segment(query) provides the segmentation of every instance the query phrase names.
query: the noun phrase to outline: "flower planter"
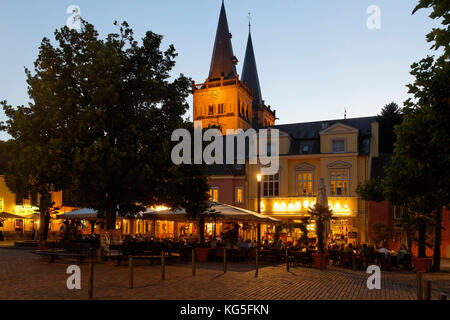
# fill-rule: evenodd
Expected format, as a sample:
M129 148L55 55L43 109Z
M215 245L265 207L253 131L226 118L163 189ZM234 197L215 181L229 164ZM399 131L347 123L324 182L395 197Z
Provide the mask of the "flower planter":
M322 257L322 268L321 267L320 263L321 259L321 254L315 253L317 254L313 254L314 264L317 269L318 269L326 269L328 264L329 254L323 254Z
M197 261L200 262L207 262L208 260L209 254L211 249L209 248L196 248L196 253Z
M417 272L421 272L425 273L430 271L432 262L432 258L423 258L413 257L412 259L412 263L415 271Z

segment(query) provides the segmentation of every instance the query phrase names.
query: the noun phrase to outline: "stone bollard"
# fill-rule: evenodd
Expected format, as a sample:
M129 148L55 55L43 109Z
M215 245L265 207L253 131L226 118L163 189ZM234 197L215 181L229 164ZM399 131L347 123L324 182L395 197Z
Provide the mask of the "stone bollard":
M427 282L426 280L425 291L425 300L432 300L432 284L430 280L428 280Z
M259 273L259 250L257 247L255 255L255 262L256 266L255 277L258 277Z
M192 275L195 276L196 276L196 262L195 249L192 249Z
M89 277L88 282L88 299L91 300L93 299L93 295L94 277L94 265L91 261L89 264L88 277Z
M421 272L417 272L417 300L423 300L423 274Z
M226 248L224 248L223 261L223 267L224 275L227 271L227 252Z
M129 256L129 289L133 289L134 283L134 273L133 275L134 270L133 261L133 257L131 256Z
M161 280L165 280L165 254L164 249L161 253Z

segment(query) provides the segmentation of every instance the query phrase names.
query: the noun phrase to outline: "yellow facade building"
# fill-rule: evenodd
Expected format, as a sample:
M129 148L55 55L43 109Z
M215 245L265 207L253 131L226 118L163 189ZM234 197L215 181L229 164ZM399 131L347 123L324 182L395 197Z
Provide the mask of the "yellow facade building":
M315 204L320 179L323 178L326 184L329 204L332 209L337 220L332 221L331 226L332 233L331 240L363 243L367 241L368 227L368 207L366 201L361 200L354 191L360 182L370 179L371 158L378 156L378 124L375 117L362 118L281 125L272 128L280 130L280 168L278 174L269 176L263 176L261 184L261 212L287 222L297 222L308 216L308 208ZM257 195L258 187L257 176L260 171L260 165L247 165L248 209L257 211ZM287 235L289 241L295 241L299 236L300 230L296 230ZM310 231L314 231L314 224L312 221L309 227ZM274 230L265 230L267 234Z

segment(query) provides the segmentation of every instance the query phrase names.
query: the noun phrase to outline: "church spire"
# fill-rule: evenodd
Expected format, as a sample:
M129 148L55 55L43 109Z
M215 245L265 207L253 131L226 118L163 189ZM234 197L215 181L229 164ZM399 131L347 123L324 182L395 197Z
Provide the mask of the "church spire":
M261 91L256 62L255 57L252 41L251 33L249 29L249 34L244 63L242 73L242 81L247 84L248 88L253 89L253 105L259 105L263 104Z
M231 40L231 34L229 30L225 8L224 1L222 1L222 5L216 35L209 76L209 80L218 79L223 76L225 78L232 78L236 77L237 73L236 68L237 60L233 53L232 45Z

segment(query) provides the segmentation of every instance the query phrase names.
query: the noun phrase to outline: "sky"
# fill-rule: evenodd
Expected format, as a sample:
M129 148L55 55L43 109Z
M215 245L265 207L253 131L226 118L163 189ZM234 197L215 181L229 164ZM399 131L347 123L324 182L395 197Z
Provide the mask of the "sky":
M248 34L249 12L251 12L252 34L263 98L267 104L277 111L277 124L326 120L343 118L345 108L348 118L378 115L383 106L393 101L401 105L409 97L406 85L414 80L409 73L411 64L430 54L436 54L427 42L425 36L438 22L428 18L430 10L422 10L412 15L416 0L226 0L225 3L235 56L240 60L237 69L241 75ZM24 67L33 70L33 63L37 57L39 45L43 37L53 39L54 30L65 25L70 14L66 13L68 5L80 6L82 18L93 24L103 38L108 34L116 31L113 21L127 21L135 32L135 38L141 38L149 30L164 36L162 49L173 43L179 54L172 76L182 73L198 83L203 83L208 75L214 41L220 9L221 0L131 0L126 1L104 0L44 0L40 1L2 0L0 4L0 101L5 100L12 105L23 105L29 103ZM371 15L366 11L371 4L380 8L380 29L368 29L367 21ZM186 116L192 118L192 96L188 100L191 106ZM6 121L4 113L0 110L0 121ZM7 133L0 133L0 139L8 139Z

